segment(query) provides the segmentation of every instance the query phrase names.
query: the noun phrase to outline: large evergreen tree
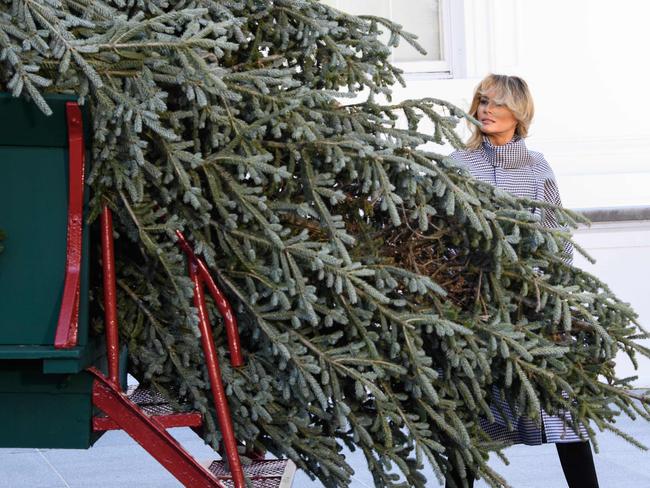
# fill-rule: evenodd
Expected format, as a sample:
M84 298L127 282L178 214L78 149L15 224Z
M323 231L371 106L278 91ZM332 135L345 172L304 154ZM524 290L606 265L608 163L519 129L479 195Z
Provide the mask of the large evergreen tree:
M491 417L490 396L498 390L521 412L539 420L540 405L552 414L564 408L592 428L614 430L618 413L648 417L646 404L635 402L627 390L630 379L616 378L613 359L618 352L649 354L633 340L641 336L634 312L597 279L569 264L562 252L566 231L544 229L529 207L541 206L569 225L578 217L569 212L515 198L471 178L442 155L421 148L424 143L461 145L453 127L467 116L458 108L435 98L390 104L390 87L402 78L389 59L391 46L414 39L384 18L351 16L311 0L1 0L0 5L0 86L16 95L26 96L48 113L42 92L74 93L92 109L92 220L107 202L116 214L119 307L122 339L129 347L132 374L172 397L186 399L205 414L207 441L216 446L218 439L191 299L192 288L174 230L185 232L236 308L247 364L241 369L230 368L219 313L211 309L237 436L251 448L262 448L291 459L327 486L347 486L352 471L340 453L342 443L363 451L377 486L426 486L420 468L428 461L442 480L450 464L475 471L495 487L506 483L486 465L487 454L502 447L488 439L478 420ZM433 135L417 130L423 117L435 123ZM382 30L392 33L387 46L379 39Z

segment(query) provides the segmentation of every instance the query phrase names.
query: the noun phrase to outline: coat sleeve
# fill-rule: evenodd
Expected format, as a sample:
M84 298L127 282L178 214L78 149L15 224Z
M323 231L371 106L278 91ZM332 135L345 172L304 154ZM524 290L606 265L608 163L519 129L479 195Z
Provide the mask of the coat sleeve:
M544 201L561 207L562 205L558 186L552 173L544 180ZM557 219L556 212L552 209L543 209L542 214L542 225L551 228L556 228L568 231L568 228L564 226L560 226ZM564 246L564 250L566 254L566 260L568 264L572 264L573 258L573 246L569 241L565 241Z

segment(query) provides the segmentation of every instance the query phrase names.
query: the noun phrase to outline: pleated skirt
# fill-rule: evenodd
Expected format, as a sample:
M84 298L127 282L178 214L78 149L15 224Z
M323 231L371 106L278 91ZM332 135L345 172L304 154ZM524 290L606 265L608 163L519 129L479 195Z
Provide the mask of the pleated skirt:
M526 416L518 415L512 411L507 401L501 397L497 391L493 391L493 403L490 407L496 421L491 423L486 419L481 419L481 426L490 436L493 440L509 444L539 445L543 443L570 443L588 440L588 435L584 425L580 424L579 429L580 434L576 433L572 427L572 418L569 412L563 412L557 415L550 415L542 409L540 413L541 423ZM507 426L511 424L512 430Z

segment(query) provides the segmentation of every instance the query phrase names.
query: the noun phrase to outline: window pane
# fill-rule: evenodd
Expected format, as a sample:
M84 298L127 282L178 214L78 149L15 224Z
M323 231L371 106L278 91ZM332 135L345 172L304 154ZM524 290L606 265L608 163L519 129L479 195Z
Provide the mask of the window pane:
M338 8L351 14L358 15L373 15L387 18L391 18L391 0L338 0Z
M418 36L417 42L427 51L427 55L423 55L401 38L399 47L394 49L393 62L429 61L439 61L443 59L440 26L440 0L324 0L322 2L354 15L374 15L388 18L401 25L405 30ZM383 37L385 42L389 37L386 33Z
M394 61L398 62L413 61L437 61L442 59L442 53L440 23L440 0L412 0L404 1L392 0L392 20L402 25L405 30L418 36L417 42L428 52L425 57L402 39L399 46L394 51Z

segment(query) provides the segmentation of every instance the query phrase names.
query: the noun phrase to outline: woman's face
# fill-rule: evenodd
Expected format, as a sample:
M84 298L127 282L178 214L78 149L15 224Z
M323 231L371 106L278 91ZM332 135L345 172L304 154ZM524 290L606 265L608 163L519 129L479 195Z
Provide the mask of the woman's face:
M514 135L517 124L517 120L511 110L505 106L494 102L494 91L489 91L480 97L477 112L477 118L482 125L481 132L489 137L492 143L501 145L506 143L511 140Z

